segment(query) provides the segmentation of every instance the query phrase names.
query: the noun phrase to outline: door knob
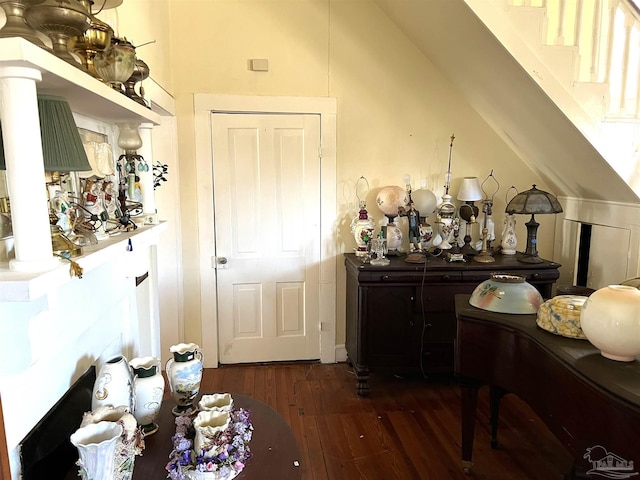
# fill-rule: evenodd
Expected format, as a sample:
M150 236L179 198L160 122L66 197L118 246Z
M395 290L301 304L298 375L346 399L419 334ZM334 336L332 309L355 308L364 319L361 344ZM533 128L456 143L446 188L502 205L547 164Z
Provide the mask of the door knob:
M228 268L228 261L227 257L215 257L215 264L214 268L222 269L224 268Z

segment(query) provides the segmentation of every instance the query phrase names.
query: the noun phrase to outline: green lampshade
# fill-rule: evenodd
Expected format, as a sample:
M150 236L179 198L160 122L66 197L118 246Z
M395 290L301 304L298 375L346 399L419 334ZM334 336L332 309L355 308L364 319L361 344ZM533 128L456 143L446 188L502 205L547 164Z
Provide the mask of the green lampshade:
M91 170L83 145L68 102L62 97L47 95L38 95L38 107L40 124L44 166L45 171L58 171L63 172ZM0 169L6 170L3 141L0 127Z

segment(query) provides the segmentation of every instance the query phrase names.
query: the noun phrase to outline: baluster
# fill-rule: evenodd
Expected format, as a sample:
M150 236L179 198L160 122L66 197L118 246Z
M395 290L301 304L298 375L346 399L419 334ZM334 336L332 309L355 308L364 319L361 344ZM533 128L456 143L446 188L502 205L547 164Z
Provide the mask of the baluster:
M612 55L614 40L614 29L616 12L619 0L609 0L609 24L607 32L607 42L606 65L604 82L609 84L611 76L612 60Z
M581 43L581 34L583 23L583 0L578 0L576 6L576 10L574 24L574 36L573 45L579 47L580 47Z
M624 43L622 60L621 65L621 75L619 107L620 114L624 113L626 104L626 94L628 81L629 67L629 60L631 45L631 30L633 23L633 18L628 11L623 12L624 18Z
M564 45L564 30L566 11L566 0L560 0L558 6L559 6L558 17L558 22L556 38L555 45Z
M640 113L640 64L636 64L637 71L636 80L636 85L635 98L636 100L635 105L635 109L633 113L636 118ZM640 50L640 35L638 38L638 46ZM636 24L636 28L640 29L640 24ZM640 134L640 129L639 132Z
M602 0L596 0L593 15L592 35L591 58L589 71L590 81L594 82L598 81L599 74L600 70L599 66L600 48L600 41L603 28L601 24L602 18Z

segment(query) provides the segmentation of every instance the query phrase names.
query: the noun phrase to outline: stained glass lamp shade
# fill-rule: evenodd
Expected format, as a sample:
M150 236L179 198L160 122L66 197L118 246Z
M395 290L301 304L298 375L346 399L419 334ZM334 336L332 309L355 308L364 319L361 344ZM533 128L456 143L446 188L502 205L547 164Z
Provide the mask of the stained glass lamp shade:
M539 223L535 221L535 214L555 214L563 212L562 208L556 197L547 192L537 189L535 183L530 190L523 191L515 196L507 205L505 212L509 214L531 214L531 219L525 224L527 228L527 242L526 249L523 256L518 258L519 261L526 263L541 263L544 261L538 256L537 247L537 231Z

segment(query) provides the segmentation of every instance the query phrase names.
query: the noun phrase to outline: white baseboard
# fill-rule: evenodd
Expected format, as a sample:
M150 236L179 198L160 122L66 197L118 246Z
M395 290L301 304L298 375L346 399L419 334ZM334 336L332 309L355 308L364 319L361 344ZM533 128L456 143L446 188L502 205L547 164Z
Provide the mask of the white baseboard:
M346 349L344 345L336 345L335 350L336 363L345 362L346 362L347 358L347 353Z

